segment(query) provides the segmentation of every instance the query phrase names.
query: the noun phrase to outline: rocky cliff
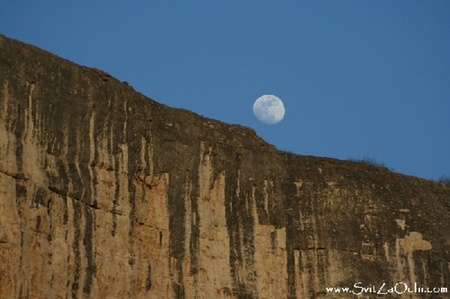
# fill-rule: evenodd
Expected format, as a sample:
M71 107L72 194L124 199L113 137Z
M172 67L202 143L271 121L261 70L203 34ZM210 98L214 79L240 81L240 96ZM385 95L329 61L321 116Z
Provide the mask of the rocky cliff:
M402 298L448 298L450 293L424 293L430 288L450 287L450 186L390 172L384 168L362 163L296 155L280 151L257 136L253 130L201 117L189 111L169 108L146 97L102 71L80 66L29 45L0 36L0 298L353 298L352 294L337 293L326 288L347 286L355 293L364 292L365 298L379 297L375 292L380 288L387 293L383 298L400 298L395 292L386 292L397 283L398 294L407 284L413 292L402 294Z

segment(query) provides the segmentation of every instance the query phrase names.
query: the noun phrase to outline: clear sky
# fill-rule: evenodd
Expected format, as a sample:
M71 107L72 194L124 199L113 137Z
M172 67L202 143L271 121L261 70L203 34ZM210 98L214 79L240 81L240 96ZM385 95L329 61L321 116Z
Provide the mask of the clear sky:
M280 149L304 155L324 156L341 159L369 157L402 173L435 180L444 175L450 176L450 0L344 1L206 1L0 1L0 33L37 46L82 65L99 68L128 83L141 93L169 106L185 108L207 117L254 128L259 135ZM283 100L286 110L285 119L276 125L263 124L256 119L252 110L253 102L262 94L274 94Z

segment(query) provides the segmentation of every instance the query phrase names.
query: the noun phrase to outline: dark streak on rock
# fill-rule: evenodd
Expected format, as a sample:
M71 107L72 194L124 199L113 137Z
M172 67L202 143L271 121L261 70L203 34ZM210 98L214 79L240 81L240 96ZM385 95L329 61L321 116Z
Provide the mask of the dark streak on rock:
M199 262L199 257L200 235L200 218L198 210L198 196L193 197L191 193L191 223L190 242L189 246L190 256L190 274L195 275L198 273L200 265Z
M80 247L81 229L82 211L81 209L82 207L80 202L76 200L72 200L73 206L73 211L74 213L73 218L73 222L74 236L72 250L73 248L74 258L73 279L71 291L72 289L72 298L74 299L79 298L78 292L79 288L79 283L81 267L81 258Z
M72 198L78 200L82 198L83 194L85 191L85 186L83 186L80 176L80 174L78 170L77 171L77 166L78 162L74 162L72 161L68 163L68 172L69 180L73 186L72 190L70 190L68 195Z
M134 265L136 261L135 256L135 247L134 249L135 238L134 233L136 221L136 212L135 207L136 189L131 178L133 177L131 176L130 175L129 182L128 190L129 192L130 214L129 213L130 228L128 237L129 239L129 252L130 256L129 260L129 264L133 272L134 268Z
M182 267L185 254L184 248L185 244L185 213L184 190L175 186L183 186L184 180L177 172L170 178L169 185L168 199L169 213L169 255L176 260L176 265L175 273L172 274L176 280L172 284L175 293L181 295L177 298L184 298L183 273Z
M25 177L23 170L23 141L21 140L25 132L25 114L23 104L21 105L17 105L17 121L14 128L14 133L16 137L15 143L16 147L16 162L17 172L21 177ZM24 224L22 223L23 215L22 206L22 202L25 201L26 202L27 193L26 182L22 179L15 179L15 185L17 210L20 222L20 239L19 244L20 244L19 267L20 271L24 271L23 266L24 244ZM21 298L23 295L23 285L22 280L19 286L19 297ZM25 290L26 294L30 294L28 288ZM23 97L27 97L24 94Z
M295 222L299 219L297 203L299 199L296 194L297 193L295 187L294 183L288 184L284 183L286 184L283 188L283 190L287 190L283 200L284 209L283 213L285 217L286 225L286 244L287 266L286 264L288 291L288 298L296 298L295 263L295 259L294 250L296 243L295 241L300 233L295 229L299 225ZM290 173L289 171L287 182L293 182L296 180L295 173ZM301 263L299 263L299 269L297 269L301 274Z
M48 188L51 191L59 195L63 198L64 206L63 224L66 225L68 224L68 216L67 195L69 178L63 162L61 159L57 165L57 173L55 176L51 175L50 178L50 182Z
M50 228L49 232L47 236L47 240L50 244L52 242L54 233L53 216L53 208L52 210L53 203L52 199L49 199L47 203L47 215L49 219L50 224Z
M38 215L36 217L36 222L35 231L38 232L40 231L41 221L41 217L42 216Z
M93 212L90 208L84 209L86 218L84 235L83 239L83 243L85 250L87 262L86 271L85 270L86 275L84 284L83 289L83 293L87 295L91 295L91 289L93 278L96 273L96 267L94 251L93 240L93 234L95 219Z
M95 196L93 196L93 191L91 187L91 186L94 182L93 183L93 178L91 178L89 167L91 166L86 163L81 163L79 164L80 172L80 182L84 192L83 193L79 198L84 202L87 204L95 207Z
M148 263L147 272L147 276L146 280L145 287L146 292L149 292L150 291L152 287L151 270L151 265L152 264Z
M125 155L128 155L127 164L121 166L127 171L128 175L126 178L128 181L128 202L130 210L128 217L129 221L128 244L129 261L128 262L131 272L135 273L136 256L135 241L136 211L136 200L137 194L135 182L135 175L138 168L137 163L140 159L141 140L140 135L133 132L134 127L133 120L128 120L128 114L131 107L128 106L127 99L124 99L122 94L114 94L115 103L119 103L117 108L120 112L121 117L118 118L116 125L118 128L115 141L116 141L115 147L123 158L122 164L125 162ZM134 296L134 288L135 280L133 279L132 289L133 289L131 296ZM122 149L121 145L127 145L126 149ZM127 150L127 154L123 151Z
M243 265L248 275L245 278L245 284L243 281L242 283L247 291L252 294L252 297L258 297L256 287L256 278L257 276L255 264L255 256L254 227L254 219L252 214L247 211L245 205L245 201L249 201L248 206L251 207L253 206L252 200L249 194L245 194L245 190L241 190L241 194L244 193L243 198L239 202L238 209L244 211L241 216L242 229L241 230L243 246Z
M94 167L90 166L93 176L92 179L92 186L94 186L93 190L91 190L91 198L90 203L89 205L97 209L98 207L98 197L97 190L98 180L98 176L97 169Z
M22 204L23 201L26 201L27 191L24 180L16 180L16 196L17 210L19 218L21 221L23 219L23 215ZM20 271L24 271L23 267L24 249L24 227L23 229L24 224L20 221L21 230L20 231L20 239L19 243L20 247L19 264L19 267ZM23 281L20 281L19 290L19 297L20 299L23 295ZM28 295L28 290L27 288L26 292Z
M176 271L175 276L176 274L176 278L172 283L172 288L176 298L184 299L185 297L185 289L183 283L182 284L183 279L182 266L183 260L181 259L177 259L176 261L176 265L175 267Z
M36 209L39 205L46 207L47 207L47 189L41 186L38 186L37 189L34 194L33 202L35 203L35 204Z
M237 175L236 171L237 167L235 169L231 169L225 179L226 191L225 189L226 207L226 219L229 237L230 247L230 251L229 255L230 259L230 266L233 290L233 292L238 291L245 287L241 284L238 272L239 267L242 265L243 259L241 253L241 245L239 232L240 228L240 223L237 210L238 209L237 205L238 199L236 195L237 183L236 179Z
M114 188L114 198L112 199L113 203L112 214L112 224L111 235L115 237L117 226L117 215L116 211L120 195L120 183L119 164L120 163L118 158L117 155L114 155L114 159L115 163L114 162L115 167L114 174L115 181Z

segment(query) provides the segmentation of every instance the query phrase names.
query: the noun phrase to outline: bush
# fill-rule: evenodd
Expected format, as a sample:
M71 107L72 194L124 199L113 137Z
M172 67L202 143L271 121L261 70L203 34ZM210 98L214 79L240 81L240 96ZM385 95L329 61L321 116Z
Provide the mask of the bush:
M374 166L381 167L385 167L387 166L383 163L378 162L375 158L366 156L361 159L356 159L352 158L348 159L350 161L367 164Z
M446 184L450 184L450 177L449 177L445 175L444 175L440 177L438 181L438 182Z
M361 159L357 159L351 158L347 160L351 161L361 163L377 167L382 167L388 169L388 170L393 172L395 171L393 168L389 167L385 164L377 161L375 158L367 156L366 156Z

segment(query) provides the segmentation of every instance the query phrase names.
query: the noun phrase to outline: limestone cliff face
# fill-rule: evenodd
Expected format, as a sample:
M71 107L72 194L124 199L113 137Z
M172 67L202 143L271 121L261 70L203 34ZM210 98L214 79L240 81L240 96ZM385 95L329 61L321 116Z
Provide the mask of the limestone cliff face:
M145 97L102 71L79 66L31 46L0 36L0 298L353 298L350 294L327 293L326 287L349 286L391 286L400 281L425 287L450 287L450 186L389 172L384 168L340 160L301 156L278 151L258 137L252 129L204 118L188 111L170 108ZM408 293L405 298L444 298L450 294ZM376 298L375 294L366 292L366 298ZM397 294L388 294L385 298L398 298Z

